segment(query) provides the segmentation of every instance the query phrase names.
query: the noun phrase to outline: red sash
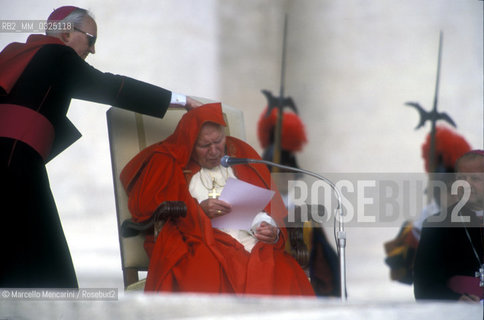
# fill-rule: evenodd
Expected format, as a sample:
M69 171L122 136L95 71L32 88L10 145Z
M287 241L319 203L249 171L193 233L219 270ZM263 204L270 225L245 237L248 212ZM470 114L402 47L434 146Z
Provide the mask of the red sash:
M0 104L0 137L5 137L15 139L23 142L30 146L40 154L44 160L46 160L51 150L55 135L54 127L43 115L29 108L17 105L9 104Z
M476 277L464 276L454 276L448 281L447 285L454 291L460 294L472 294L477 296L481 299L484 299L484 288L480 286L480 279Z

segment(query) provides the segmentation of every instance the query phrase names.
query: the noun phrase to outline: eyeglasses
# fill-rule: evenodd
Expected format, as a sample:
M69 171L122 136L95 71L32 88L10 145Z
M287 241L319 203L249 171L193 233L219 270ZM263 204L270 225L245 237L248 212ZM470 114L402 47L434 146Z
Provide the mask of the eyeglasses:
M95 46L94 45L96 41L97 37L91 34L81 30L75 27L74 26L74 30L82 33L86 35L88 40L88 43L89 47Z

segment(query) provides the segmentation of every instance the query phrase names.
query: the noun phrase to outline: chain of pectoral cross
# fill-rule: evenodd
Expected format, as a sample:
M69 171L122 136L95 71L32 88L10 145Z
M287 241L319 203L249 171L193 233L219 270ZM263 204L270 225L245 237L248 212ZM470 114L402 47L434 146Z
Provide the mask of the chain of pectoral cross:
M212 184L211 188L205 185L204 179L202 177L202 170L200 173L200 180L203 186L209 191L208 196L209 198L213 199L217 199L221 194L221 192L217 191L217 187L221 188L225 185L219 185L214 177L210 174ZM223 177L223 172L222 175Z

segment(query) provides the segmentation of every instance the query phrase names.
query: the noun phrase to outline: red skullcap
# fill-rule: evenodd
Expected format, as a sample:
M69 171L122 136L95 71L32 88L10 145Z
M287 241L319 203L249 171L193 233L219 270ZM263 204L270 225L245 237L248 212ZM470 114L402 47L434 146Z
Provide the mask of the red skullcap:
M48 18L48 21L60 21L64 19L76 9L78 9L77 7L73 6L64 6L56 9L52 12Z
M470 156L477 155L481 157L484 157L484 150L480 149L475 149L466 153L459 158L458 161L460 161L460 159Z
M476 150L472 150L469 152L467 152L471 154L475 154L479 155L484 156L484 150L474 149Z

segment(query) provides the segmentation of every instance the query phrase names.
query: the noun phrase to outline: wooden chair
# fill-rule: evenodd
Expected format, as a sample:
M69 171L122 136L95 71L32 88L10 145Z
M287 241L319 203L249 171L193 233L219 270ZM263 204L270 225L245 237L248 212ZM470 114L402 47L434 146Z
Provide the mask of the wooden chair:
M181 117L186 111L182 109L169 109L163 119L138 114L114 107L107 110L107 119L112 167L120 246L124 284L126 289L143 289L143 282L139 283L139 271L147 271L149 260L143 246L145 237L143 232L151 232L153 225L157 223L156 216L170 214L178 215L183 214L184 203L166 203L161 205L154 219L144 224L131 224L131 215L127 206L128 198L119 178L120 173L128 161L144 148L165 138L173 132ZM245 129L242 111L223 104L222 108L227 125L227 134L245 140ZM204 102L211 102L204 99L196 98Z

